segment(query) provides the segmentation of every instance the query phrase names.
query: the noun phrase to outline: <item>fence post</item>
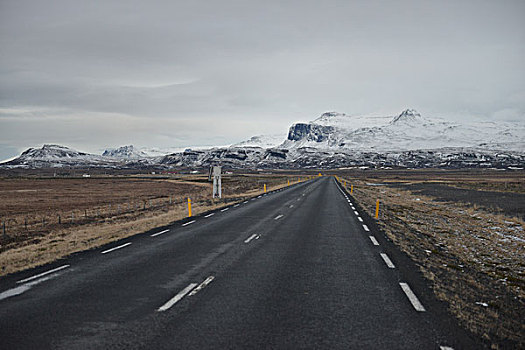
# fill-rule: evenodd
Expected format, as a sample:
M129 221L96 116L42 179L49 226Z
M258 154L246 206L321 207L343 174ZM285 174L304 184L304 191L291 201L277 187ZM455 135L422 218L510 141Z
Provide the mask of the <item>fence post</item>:
M27 217L24 218L24 224L26 232L27 230Z
M58 224L61 224L61 217L59 213L58 216Z
M3 237L5 238L7 237L6 230L6 224L4 220L3 223Z

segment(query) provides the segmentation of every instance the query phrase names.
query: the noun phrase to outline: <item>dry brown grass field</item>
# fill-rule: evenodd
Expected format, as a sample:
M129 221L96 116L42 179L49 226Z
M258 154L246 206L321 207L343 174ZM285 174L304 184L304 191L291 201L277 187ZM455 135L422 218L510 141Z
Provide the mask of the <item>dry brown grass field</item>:
M191 198L193 215L226 205L263 192L263 185L267 185L268 190L287 185L288 180L292 183L298 180L298 176L274 175L227 175L223 177L223 199L211 200L212 186L205 175L192 175L172 177L104 176L85 178L0 178L0 276L54 261L73 253L98 246L180 220L187 216L187 197Z
M463 325L487 341L494 348L519 348L525 346L525 237L523 217L523 197L525 182L524 172L475 171L470 172L415 171L361 171L341 174L348 187L354 185L353 197L374 218L376 199L380 200L380 212L378 224L390 239L411 257L419 266L424 275L430 282L437 297L448 303L450 310ZM480 205L488 196L491 207Z

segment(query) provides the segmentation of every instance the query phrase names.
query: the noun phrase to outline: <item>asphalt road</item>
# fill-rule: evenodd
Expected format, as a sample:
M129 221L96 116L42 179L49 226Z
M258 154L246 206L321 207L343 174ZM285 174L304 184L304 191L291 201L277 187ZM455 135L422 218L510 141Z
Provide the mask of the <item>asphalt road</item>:
M321 177L228 208L205 214L73 256L57 263L6 277L0 283L0 349L260 349L414 349L481 348L480 344L458 326L446 311L446 306L435 300L429 288L412 262L386 239L348 194L343 192L332 177Z

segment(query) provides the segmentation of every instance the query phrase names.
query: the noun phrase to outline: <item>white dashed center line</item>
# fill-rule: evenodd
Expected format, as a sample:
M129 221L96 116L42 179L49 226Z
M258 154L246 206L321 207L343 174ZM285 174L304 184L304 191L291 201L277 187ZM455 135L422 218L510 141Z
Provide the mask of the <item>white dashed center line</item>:
M24 283L41 277L47 275L64 269L70 267L70 265L64 265L54 269L29 277L28 278L17 281L17 283Z
M386 253L380 253L381 256L385 263L389 268L394 269L395 267L395 266L390 259Z
M373 236L369 236L370 240L372 241L373 245L378 246L379 246L379 244L375 237Z
M285 215L279 215L275 217L274 220L277 220L283 217Z
M252 240L258 236L256 234L252 234L251 236L247 238L247 239L243 242L247 244L248 243Z
M186 226L192 224L196 222L196 220L192 220L192 221L182 224L182 226Z
M154 237L155 237L164 233L169 232L169 229L167 229L153 234L149 236Z
M363 222L363 219L362 218L358 216L357 219L361 222Z
M106 250L101 252L101 254L105 254L119 249L123 248L132 244L133 243L129 242L124 244L123 244L119 246Z
M399 284L411 303L415 310L421 312L427 311L425 309L411 289L407 283L400 282Z
M170 308L183 298L186 294L198 285L195 283L191 283L171 299L163 305L156 310L160 312L168 310Z
M362 225L365 231L369 232L370 231L367 225L364 224Z
M360 214L358 212L354 210L354 214L357 216Z
M191 292L188 296L193 296L196 294L214 280L214 276L210 276L204 280L200 285L193 290Z
M210 214L203 216L206 218L210 217L214 215L214 213L210 213Z

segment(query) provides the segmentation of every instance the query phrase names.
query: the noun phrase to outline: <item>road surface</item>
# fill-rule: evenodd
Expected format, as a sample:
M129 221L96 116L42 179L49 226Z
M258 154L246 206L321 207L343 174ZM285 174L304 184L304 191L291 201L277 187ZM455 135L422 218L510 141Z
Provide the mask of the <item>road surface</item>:
M437 301L411 261L380 233L354 200L338 186L333 177L320 177L219 210L189 219L70 257L50 265L9 276L0 281L0 349L371 349L455 349L480 347L470 335L459 328L441 303Z

